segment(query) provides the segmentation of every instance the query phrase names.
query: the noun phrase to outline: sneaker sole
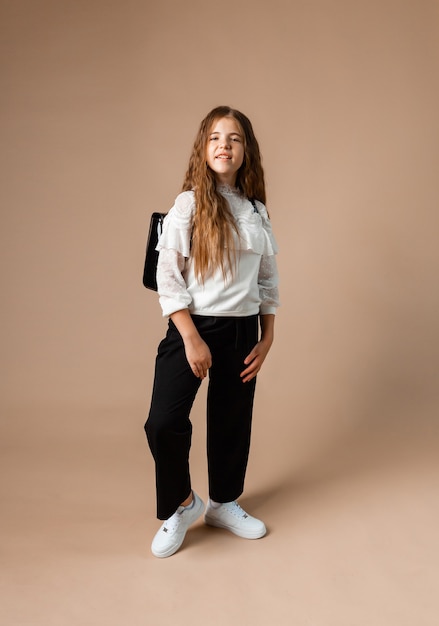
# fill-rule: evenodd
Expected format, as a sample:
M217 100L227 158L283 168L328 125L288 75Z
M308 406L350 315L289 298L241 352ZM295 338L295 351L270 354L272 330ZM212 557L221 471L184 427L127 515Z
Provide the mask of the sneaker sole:
M266 533L266 529L264 525L263 530L250 532L239 528L232 527L218 520L210 518L205 514L204 520L205 524L214 527L225 529L242 538L251 539L258 539L264 537Z

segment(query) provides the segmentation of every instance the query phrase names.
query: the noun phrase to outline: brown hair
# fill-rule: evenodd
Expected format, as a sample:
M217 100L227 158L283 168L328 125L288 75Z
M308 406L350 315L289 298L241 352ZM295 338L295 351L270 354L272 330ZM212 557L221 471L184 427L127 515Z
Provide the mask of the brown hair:
M194 271L201 283L218 268L221 268L224 278L228 268L233 268L235 260L233 231L237 232L237 227L227 201L217 190L215 174L206 163L206 154L208 138L214 123L225 117L234 118L243 134L244 157L243 162L237 173L236 186L246 198L258 200L266 204L264 175L259 148L250 120L241 112L226 106L220 106L213 109L201 122L194 144L182 190L194 190L196 208L193 223L191 253L194 263Z

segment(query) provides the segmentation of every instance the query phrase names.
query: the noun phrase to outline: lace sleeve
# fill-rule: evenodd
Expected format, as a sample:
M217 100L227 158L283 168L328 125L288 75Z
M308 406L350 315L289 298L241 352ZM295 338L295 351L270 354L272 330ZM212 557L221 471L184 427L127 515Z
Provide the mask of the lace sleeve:
M279 301L278 282L278 273L276 259L275 255L262 255L258 277L259 293L261 302L260 309L260 314L275 314L276 308L280 305Z
M182 192L176 199L174 204L165 218L163 226L163 231L158 242L157 250L168 249L178 250L185 258L190 256L190 242L192 226L192 220L195 207L194 196L193 192Z
M183 254L173 249L162 248L159 253L157 269L157 281L159 300L164 316L166 317L177 311L188 307L192 299L187 290L185 281L182 274L185 266L186 260Z

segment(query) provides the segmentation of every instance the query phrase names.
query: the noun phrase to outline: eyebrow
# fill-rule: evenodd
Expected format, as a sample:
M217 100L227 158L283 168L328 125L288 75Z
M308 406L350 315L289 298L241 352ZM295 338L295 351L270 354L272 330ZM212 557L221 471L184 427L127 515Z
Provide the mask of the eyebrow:
M233 132L229 133L224 133L227 134L230 136L235 136L242 137L242 134L238 132ZM215 131L210 133L210 136L214 135L221 134L220 131Z

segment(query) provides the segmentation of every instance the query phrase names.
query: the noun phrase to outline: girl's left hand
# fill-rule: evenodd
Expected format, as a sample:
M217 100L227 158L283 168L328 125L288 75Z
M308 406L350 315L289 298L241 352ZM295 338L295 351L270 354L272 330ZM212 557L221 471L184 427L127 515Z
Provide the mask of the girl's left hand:
M245 359L244 364L249 366L240 373L243 383L248 382L254 378L260 370L265 359L270 349L272 342L268 342L263 340L260 340Z

